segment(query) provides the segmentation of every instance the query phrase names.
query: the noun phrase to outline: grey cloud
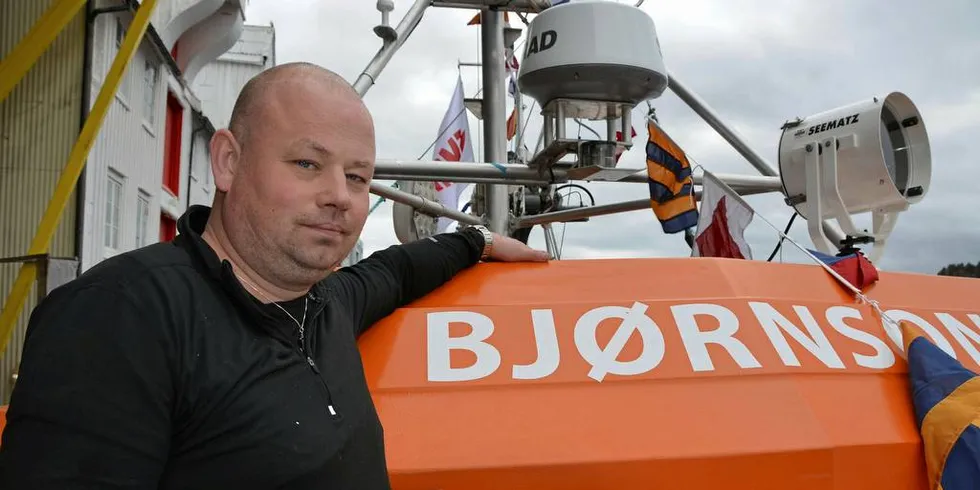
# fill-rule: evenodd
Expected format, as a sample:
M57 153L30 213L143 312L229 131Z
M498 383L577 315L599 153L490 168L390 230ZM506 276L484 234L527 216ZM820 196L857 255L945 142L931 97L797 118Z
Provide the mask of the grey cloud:
M934 169L932 187L925 201L901 217L881 267L888 269L932 274L947 263L980 260L980 228L969 192L980 176L973 144L980 130L980 38L974 23L980 16L980 3L968 0L928 3L905 0L882 3L849 1L740 3L692 0L683 4L648 3L643 7L656 20L667 65L749 141L751 145L775 166L780 127L785 120L819 112L893 90L906 92L918 105L930 134ZM376 119L378 157L414 159L432 142L457 77L456 60L475 61L479 28L464 25L474 11L432 9L401 51L397 53L365 99ZM353 82L380 44L370 29L381 19L372 2L253 0L248 13L251 22L277 21L280 61L309 60L331 67ZM592 219L589 223L570 223L565 231L564 258L688 255L682 235L664 235L650 209ZM664 127L698 162L714 172L756 173L752 167L671 92L652 102ZM385 203L370 218L364 234L366 253L394 243L389 204ZM587 184L600 204L649 196L643 184ZM777 194L748 197L757 212L781 229L792 214ZM778 239L776 233L757 218L746 232L756 259L765 259ZM619 165L644 168L643 105L639 106L632 117L640 135ZM811 247L804 220L798 218L790 235L804 246ZM476 92L478 69L462 69L468 97ZM526 140L529 147L536 141L540 118L533 115ZM806 259L791 246L784 246L784 260L800 262ZM392 17L396 23L411 2L401 0ZM477 143L483 140L475 119L469 119ZM543 248L540 229L534 231L531 244Z

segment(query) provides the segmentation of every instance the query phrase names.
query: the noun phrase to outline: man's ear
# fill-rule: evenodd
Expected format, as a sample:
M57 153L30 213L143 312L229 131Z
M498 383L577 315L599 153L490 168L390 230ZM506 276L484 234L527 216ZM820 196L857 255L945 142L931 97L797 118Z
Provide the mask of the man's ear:
M241 147L232 132L224 128L216 131L210 141L211 166L216 189L221 192L228 192L235 175L240 170L241 156Z

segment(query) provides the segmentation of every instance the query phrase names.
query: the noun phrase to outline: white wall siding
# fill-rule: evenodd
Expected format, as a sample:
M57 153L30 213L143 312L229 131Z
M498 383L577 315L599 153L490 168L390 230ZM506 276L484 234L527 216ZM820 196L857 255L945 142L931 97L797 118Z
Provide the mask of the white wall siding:
M201 101L203 111L217 128L227 128L235 101L240 91L249 80L262 71L275 65L275 34L272 26L246 25L239 41L224 54L201 70L191 87Z
M131 62L90 153L84 180L85 196L81 270L86 270L99 262L116 254L159 241L161 232L161 215L176 220L185 212L188 204L212 204L214 193L208 147L211 134L211 113L230 115L235 96L247 80L263 69L272 57L264 53L262 65L224 62L216 72L205 66L210 81L232 95L231 99L200 101L201 97L175 76L148 39L144 41ZM92 81L88 104L93 103L117 51L117 41L123 37L116 24L128 29L132 13L100 14L93 27ZM169 96L182 107L177 192L173 193L164 188L164 164L168 150L166 140ZM247 39L253 51L272 52L272 47L253 47L264 42L271 43L271 26L259 28L260 33ZM109 193L113 181L122 182L118 212L113 208L116 202ZM172 1L169 16L195 2ZM118 240L107 240L107 229L118 233ZM222 9L237 6L237 0L228 0ZM213 40L211 45L203 44L198 49L215 49ZM211 33L216 39L228 34ZM178 47L179 54L185 49L181 41Z
M200 102L203 115L217 128L227 127L235 101L243 86L254 76L275 64L275 35L273 26L260 26L246 25L241 37L230 50L203 68L194 80L192 86L193 93ZM194 137L193 147L191 151L190 192L190 204L212 205L215 191L210 163L209 145L211 133L199 125Z
M178 41L177 62L186 80L191 83L205 66L212 62L234 45L240 37L244 26L244 15L236 4L226 2L220 9L184 33Z
M202 110L214 124L216 128L224 128L228 126L233 107L239 93L245 84L265 67L259 64L236 62L230 62L219 59L208 66L199 74L195 81L194 91L201 100Z
M176 41L189 29L202 21L222 7L226 3L231 3L237 6L241 12L244 12L248 4L247 0L209 0L159 0L158 5L151 18L151 22L156 26L165 45L170 50Z
M207 149L212 124L200 116L201 104L188 87L196 72L235 43L243 22L242 13L246 0L160 0L152 25L130 62L94 142L79 187L85 194L79 210L70 202L62 217L49 250L56 258L81 254L80 272L109 257L159 240L161 214L177 218L186 211L187 202L210 204L214 194ZM85 27L87 9L81 9L46 50L36 64L0 106L0 126L5 130L0 141L0 236L0 256L11 257L25 254L73 144L78 136L80 112L94 103L134 13L129 11L99 14L88 31ZM0 0L0 55L7 54L56 0ZM168 92L183 109L180 128L179 171L176 196L163 189ZM5 403L19 362L28 314L42 293L33 290L0 363L0 404ZM208 4L169 31L174 37L165 47L170 50L175 40L189 70L181 81L169 68L153 39L186 10ZM0 266L0 295L6 295L20 264ZM88 78L83 75L86 32L91 36L92 48ZM101 8L123 6L122 0L94 0L88 7ZM223 13L235 14L231 20L221 18ZM215 112L222 111L221 105L212 107ZM200 22L186 21L199 16ZM90 84L84 92L83 81Z
M190 111L180 94L180 87L158 55L145 39L129 65L90 154L85 173L85 210L81 269L86 270L105 258L137 247L138 237L146 237L152 243L158 241L160 209L173 200L162 187L162 175L168 89L176 87L175 94L185 107L182 127L183 141L188 141L190 128ZM93 28L92 83L89 104L93 103L104 82L104 78L117 52L117 23L127 30L131 13L103 14L97 19ZM107 217L113 216L108 193L112 176L122 181L123 185L119 207L118 244L114 247L106 245ZM140 197L149 200L149 216L144 220L138 214ZM184 207L177 203L171 211L179 216ZM186 177L186 158L183 158L181 175ZM138 231L137 223L146 227Z

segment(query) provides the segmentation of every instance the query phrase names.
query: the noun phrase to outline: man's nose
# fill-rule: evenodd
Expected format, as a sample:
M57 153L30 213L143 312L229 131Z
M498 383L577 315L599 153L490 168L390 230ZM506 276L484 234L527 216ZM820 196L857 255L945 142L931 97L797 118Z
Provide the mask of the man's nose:
M332 167L329 172L325 172L323 178L323 184L320 191L317 196L317 205L323 207L330 206L334 206L342 210L346 210L350 207L352 200L349 190L345 171L341 166Z

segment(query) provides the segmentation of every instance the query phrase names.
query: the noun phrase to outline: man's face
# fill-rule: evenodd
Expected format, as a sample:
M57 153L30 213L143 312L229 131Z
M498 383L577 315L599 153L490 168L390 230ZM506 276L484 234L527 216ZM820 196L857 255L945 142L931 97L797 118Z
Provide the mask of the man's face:
M303 282L322 278L348 254L358 239L367 217L370 198L369 187L374 171L375 149L373 122L359 101L313 78L297 77L276 83L265 95L266 99L252 114L235 172L227 189L224 225L243 257L262 273L270 273L289 281Z

